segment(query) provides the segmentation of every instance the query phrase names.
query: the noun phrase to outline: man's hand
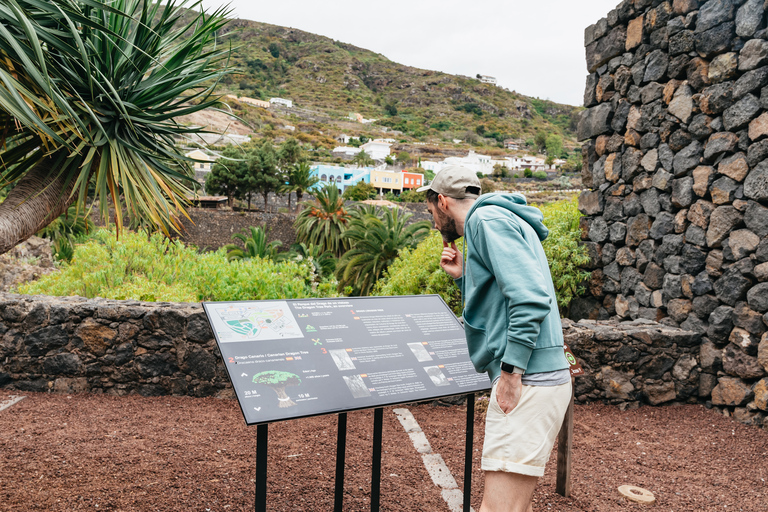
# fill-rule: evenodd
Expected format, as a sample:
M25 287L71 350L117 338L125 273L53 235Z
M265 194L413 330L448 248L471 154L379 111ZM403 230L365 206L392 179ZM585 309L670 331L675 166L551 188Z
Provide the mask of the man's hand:
M513 374L502 371L496 389L496 398L497 402L504 414L508 414L518 405L521 395L522 389L521 374Z
M449 247L447 242L443 241L444 248L441 255L440 264L441 268L449 275L456 280L463 275L463 258L455 243L456 242L451 242Z

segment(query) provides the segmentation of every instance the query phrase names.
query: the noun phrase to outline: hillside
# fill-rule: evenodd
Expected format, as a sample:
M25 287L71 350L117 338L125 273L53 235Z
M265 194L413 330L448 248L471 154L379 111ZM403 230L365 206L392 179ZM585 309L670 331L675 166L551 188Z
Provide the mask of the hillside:
M243 118L254 127L257 135L272 136L286 124L296 127L299 134L305 133L304 141L327 147L331 137L343 133L381 137L382 127L394 132L397 140L437 143L460 139L477 146L498 146L507 137L531 142L536 133L555 133L563 137L567 149L576 147L574 132L576 107L530 98L496 86L482 83L477 79L409 67L391 61L377 53L296 29L237 19L228 24L220 34L220 41L233 46L233 63L239 70L222 82L222 93L267 100L275 96L292 99L295 108L267 111L232 102ZM366 125L349 121L349 113L359 113L365 118L378 120L374 125Z

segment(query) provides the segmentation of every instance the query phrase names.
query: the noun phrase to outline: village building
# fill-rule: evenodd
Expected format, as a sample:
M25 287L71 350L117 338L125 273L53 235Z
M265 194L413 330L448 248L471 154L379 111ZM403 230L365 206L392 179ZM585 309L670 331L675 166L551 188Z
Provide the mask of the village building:
M278 105L283 106L288 108L292 108L292 100L285 99L275 97L277 98L270 98L269 102L273 105Z
M270 107L270 102L262 100L246 97L238 97L234 95L230 94L231 95L227 95L227 98L231 98L248 105L261 108L265 108L265 109Z
M381 195L391 192L398 196L403 189L403 173L399 171L395 171L385 170L385 165L371 170L370 175L370 184L374 186Z
M407 170L403 170L402 174L403 182L403 190L417 189L423 185L424 175L419 173L413 172L408 172Z
M320 164L317 164L311 167L311 175L319 178L319 182L311 189L317 190L322 188L328 184L336 184L339 191L343 193L347 188L355 185L360 182L370 183L372 167L345 167Z

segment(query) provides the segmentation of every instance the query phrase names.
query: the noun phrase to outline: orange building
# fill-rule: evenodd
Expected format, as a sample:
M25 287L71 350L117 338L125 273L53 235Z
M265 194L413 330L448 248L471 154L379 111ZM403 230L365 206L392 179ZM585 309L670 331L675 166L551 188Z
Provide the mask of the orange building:
M414 189L418 188L422 186L424 181L424 175L418 173L412 172L408 172L407 170L403 170L403 184L402 186L403 190L410 189Z

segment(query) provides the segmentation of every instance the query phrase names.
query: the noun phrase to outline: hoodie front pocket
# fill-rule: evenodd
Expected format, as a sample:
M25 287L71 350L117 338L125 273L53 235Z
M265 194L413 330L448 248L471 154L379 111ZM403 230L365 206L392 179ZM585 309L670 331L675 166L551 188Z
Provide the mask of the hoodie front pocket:
M484 369L493 359L493 355L489 350L487 341L485 328L480 328L472 326L467 320L465 315L464 320L464 328L470 357L474 365L478 369Z

